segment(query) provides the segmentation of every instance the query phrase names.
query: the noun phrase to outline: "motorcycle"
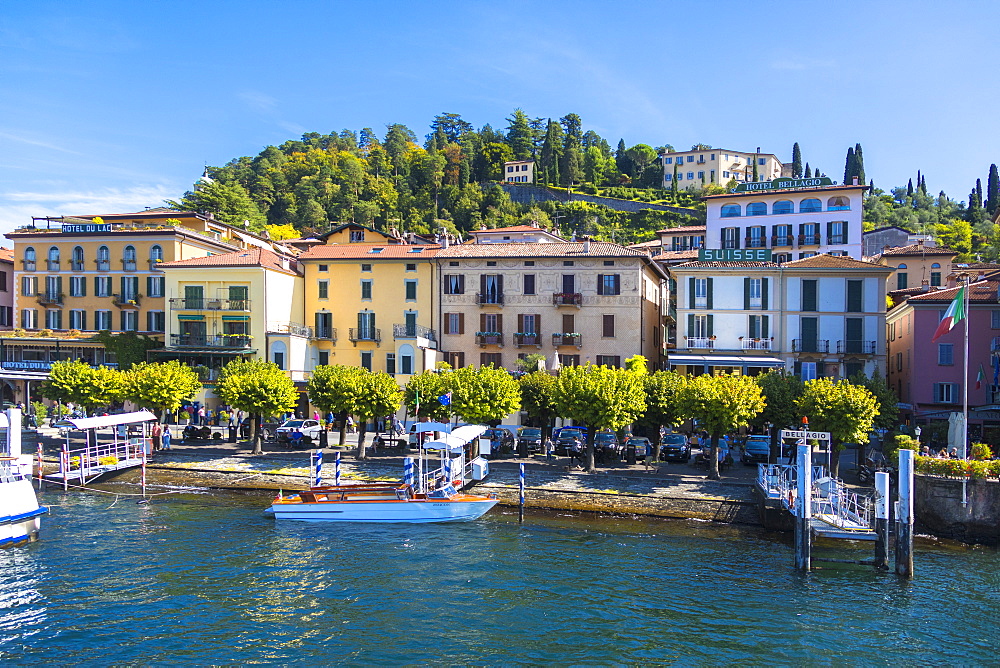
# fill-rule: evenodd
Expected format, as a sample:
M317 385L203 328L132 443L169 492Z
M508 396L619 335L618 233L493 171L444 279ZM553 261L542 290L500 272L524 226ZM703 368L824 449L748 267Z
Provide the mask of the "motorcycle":
M188 425L183 429L183 440L187 441L192 440L210 440L212 435L210 427L206 426Z
M858 476L860 484L873 484L876 472L886 472L890 474L890 483L893 485L898 476L898 471L888 461L883 453L872 449L866 457L864 463L861 464L858 471Z

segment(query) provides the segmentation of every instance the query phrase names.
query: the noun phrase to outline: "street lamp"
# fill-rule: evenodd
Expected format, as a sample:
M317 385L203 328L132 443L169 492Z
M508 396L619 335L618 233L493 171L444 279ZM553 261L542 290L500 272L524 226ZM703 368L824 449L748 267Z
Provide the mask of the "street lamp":
M922 428L918 425L919 426L915 426L914 431L918 446L919 446L921 433L922 433Z

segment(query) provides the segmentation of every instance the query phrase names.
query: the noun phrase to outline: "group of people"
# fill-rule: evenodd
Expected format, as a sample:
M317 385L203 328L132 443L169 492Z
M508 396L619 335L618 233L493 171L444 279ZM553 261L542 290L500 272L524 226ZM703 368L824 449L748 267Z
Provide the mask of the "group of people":
M192 405L182 407L191 417L191 424L197 425L214 426L220 426L224 421L229 422L241 423L246 417L246 413L242 411L234 411L231 407L220 405L215 409L207 408L203 405L196 408ZM228 421L223 419L228 417Z
M937 451L932 451L929 445L924 445L921 449L921 455L927 457L932 457L948 459L959 459L961 458L958 452L957 448L953 447L949 450L946 446Z
M153 451L166 450L169 452L172 438L170 429L168 425L164 425L156 421L152 428L151 433L152 447Z

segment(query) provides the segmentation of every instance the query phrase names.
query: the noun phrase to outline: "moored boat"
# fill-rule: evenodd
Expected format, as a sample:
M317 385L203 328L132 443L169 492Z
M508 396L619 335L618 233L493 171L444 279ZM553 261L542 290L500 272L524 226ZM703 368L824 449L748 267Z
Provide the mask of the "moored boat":
M32 456L21 454L21 410L11 407L6 413L0 414L0 430L5 433L5 438L0 439L0 513L0 546L4 546L37 540L40 529L40 516L49 510L39 504L31 482Z

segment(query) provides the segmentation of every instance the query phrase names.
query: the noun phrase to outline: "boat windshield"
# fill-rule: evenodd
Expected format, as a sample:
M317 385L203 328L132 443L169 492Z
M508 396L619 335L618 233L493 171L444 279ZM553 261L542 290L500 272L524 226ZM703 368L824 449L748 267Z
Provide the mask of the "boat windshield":
M439 489L432 491L426 496L431 499L449 499L456 494L454 487L449 484Z

